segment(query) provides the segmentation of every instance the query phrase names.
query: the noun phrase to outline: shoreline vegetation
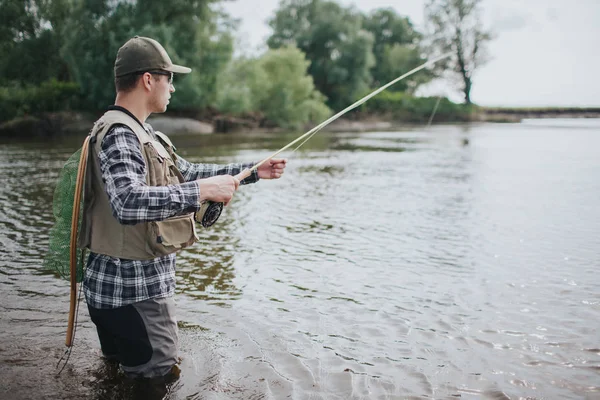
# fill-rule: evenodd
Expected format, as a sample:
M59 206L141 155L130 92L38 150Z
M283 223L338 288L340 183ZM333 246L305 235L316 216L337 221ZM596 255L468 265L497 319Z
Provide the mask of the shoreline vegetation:
M221 134L245 132L252 133L264 132L269 133L290 131L266 121L260 114L236 116L207 112L179 112L175 111L152 116L147 120L155 129L170 134ZM431 124L484 122L501 123L518 123L525 119L562 118L600 118L600 107L536 107L530 108L508 107L483 107L471 106L467 111L463 105L457 105L461 110L454 115L443 113L435 113ZM48 138L73 135L82 135L90 130L94 122L102 113L96 113L73 111L57 111L19 117L0 123L0 138L9 138L13 137L30 138L41 137ZM404 110L393 112L370 112L362 110L340 118L323 129L332 132L354 132L380 130L390 130L405 126L427 125L432 112L428 116ZM306 125L303 130L308 130L322 121Z
M281 3L268 20L271 32L261 53L236 55L237 22L220 7L226 0L187 1L172 0L166 10L164 2L145 2L118 0L109 2L69 1L28 2L8 0L6 10L10 12L0 38L0 138L27 137L49 138L89 132L93 123L114 100L113 67L118 48L135 34L154 38L167 48L175 63L193 67L189 74L177 75L174 85L178 88L166 114L152 116L149 122L157 129L166 133L291 132L306 131L382 85L400 76L404 78L324 129L331 131L393 130L408 126L419 127L431 123L518 122L525 118L580 117L600 117L600 108L495 108L479 106L471 103L472 74L483 61L479 58L492 36L480 26L478 0L461 1L431 0L425 8L426 20L423 31L417 29L409 17L399 14L392 7L378 8L365 12L340 4L335 0L288 0ZM464 105L439 96L416 97L419 88L435 80L452 78L456 89L464 95ZM453 55L421 69L429 57L449 53Z

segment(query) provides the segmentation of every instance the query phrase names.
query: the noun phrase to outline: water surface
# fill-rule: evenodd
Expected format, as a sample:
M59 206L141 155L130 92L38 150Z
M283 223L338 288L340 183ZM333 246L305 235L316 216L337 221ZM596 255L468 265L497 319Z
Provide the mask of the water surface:
M242 187L215 227L201 232L201 242L179 254L177 272L182 378L169 388L168 399L403 399L407 398L556 399L600 399L600 160L600 120L532 120L517 124L489 124L419 128L390 132L319 134L290 157L284 179ZM68 307L68 283L40 269L52 221L52 192L61 166L82 140L77 138L40 143L15 140L0 145L0 295L0 398L126 398L139 391L100 359L94 328L82 303L74 349L66 369L57 377L54 366L63 353ZM195 163L260 160L292 139L291 135L173 136L182 156Z

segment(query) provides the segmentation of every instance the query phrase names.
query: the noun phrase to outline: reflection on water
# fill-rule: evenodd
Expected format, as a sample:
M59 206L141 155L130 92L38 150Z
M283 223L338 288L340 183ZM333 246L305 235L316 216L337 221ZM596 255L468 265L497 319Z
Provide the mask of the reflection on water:
M233 249L239 240L229 240L227 230L231 223L226 222L219 226L215 226L208 238L203 238L195 247L179 257L178 261L177 286L178 292L217 305L228 306L227 300L232 300L237 298L241 295L241 291L233 285L232 281L235 276L235 270L233 264L235 253Z
M182 362L180 379L175 382L128 382L114 366L100 359L93 325L82 309L73 354L67 368L57 377L53 366L62 354L68 304L68 284L40 270L51 224L51 198L59 168L80 143L81 137L53 143L11 143L0 145L0 166L4 184L0 189L0 287L3 295L0 307L0 398L82 398L261 399L524 398L594 398L600 396L600 353L598 341L600 306L598 267L600 260L600 183L599 120L561 122L433 127L426 131L319 134L291 157L284 179L242 187L215 227L201 232L201 241L178 256L177 297ZM173 138L182 155L191 161L259 160L293 139L293 135L244 135L178 136Z

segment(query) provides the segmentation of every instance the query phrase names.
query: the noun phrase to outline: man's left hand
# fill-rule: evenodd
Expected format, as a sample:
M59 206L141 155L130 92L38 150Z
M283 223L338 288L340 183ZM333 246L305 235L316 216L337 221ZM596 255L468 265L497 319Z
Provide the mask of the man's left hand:
M257 170L258 176L261 179L279 179L282 175L286 166L287 160L285 159L272 159L262 164Z

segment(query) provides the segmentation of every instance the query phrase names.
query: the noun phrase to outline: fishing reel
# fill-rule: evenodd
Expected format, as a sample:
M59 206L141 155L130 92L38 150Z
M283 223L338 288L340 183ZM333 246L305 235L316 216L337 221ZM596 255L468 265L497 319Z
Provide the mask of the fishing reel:
M206 201L201 204L201 208L194 214L194 218L196 222L200 223L202 227L207 228L211 227L219 218L222 212L224 207L224 203L214 202L210 201Z
M201 209L194 214L194 218L196 222L200 223L202 227L207 228L211 227L219 218L222 212L225 204L221 202L205 201L201 203ZM234 177L241 181L246 178L250 176L252 170L246 169L241 172ZM261 164L257 164L253 169L257 167L257 166Z

